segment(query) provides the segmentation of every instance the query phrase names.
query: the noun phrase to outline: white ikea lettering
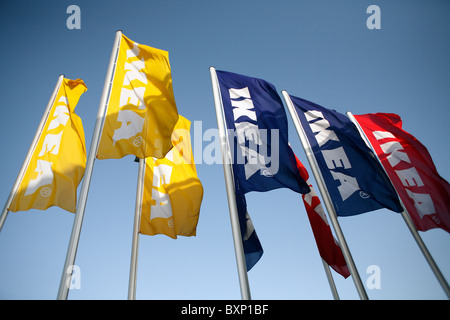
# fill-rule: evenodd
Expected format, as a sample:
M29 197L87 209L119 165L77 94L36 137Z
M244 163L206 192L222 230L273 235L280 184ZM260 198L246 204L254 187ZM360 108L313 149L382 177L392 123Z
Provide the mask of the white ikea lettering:
M386 157L403 185L408 196L412 201L420 217L435 213L435 208L430 194L426 193L414 192L410 190L419 191L424 184L416 168L412 164L407 154L399 141L387 141L379 144ZM374 131L373 134L378 141L386 139L397 139L391 132L378 131ZM402 163L402 169L397 169L399 163ZM410 166L405 168L405 163L409 164Z
M136 80L138 80L145 84L147 84L147 78L145 72L140 72L140 70L145 69L145 61L143 57L141 60L137 60L132 63L127 62L126 60L124 67L125 72L125 76L123 86L129 85L131 81Z
M313 198L318 198L309 180L306 181L311 190L306 194L303 194L302 196L304 201L310 206L312 206L312 202ZM329 224L322 206L323 205L319 204L315 206L314 210L322 219L328 226Z
M248 122L237 122L239 123L235 123L236 133L238 140L239 144L245 144L245 141L248 140L252 141L258 145L261 145L262 143L259 133L259 129L258 126L252 123Z
M233 115L236 131L235 133L239 144L239 149L241 152L238 156L238 164L243 159L245 176L247 180L258 171L263 175L268 176L272 176L278 171L279 163L278 164L279 148L278 142L279 135L278 130L271 130L271 138L274 143L272 143L271 158L267 157L267 145L263 141L260 134L265 133L265 137L267 142L267 130L260 130L257 125L244 118L245 120L240 119L245 117L253 121L257 121L257 117L248 87L239 89L233 88L229 89ZM271 163L270 169L266 166Z
M164 164L158 164L160 165L154 167L153 186L156 187L160 187L164 185L170 184L170 180L172 171L172 166L171 166Z
M342 147L338 147L338 148L331 150L323 150L322 153L323 155L328 168L333 169L337 167L342 167L347 169L352 167L349 161L343 148Z
M266 159L255 150L241 145L239 146L243 156L247 158L247 162L244 166L244 170L246 178L247 179L257 172L257 171L262 170L260 174L268 174L263 169L267 169L265 163Z
M254 109L254 106L252 100L248 99L243 99L245 100L241 100L235 101L237 100L231 100L232 107L236 107L233 110L234 120L236 120L242 116L246 116L250 118L252 120L256 121L256 115L255 111L249 109Z
M330 171L334 179L339 181L340 185L337 187L341 197L342 197L343 202L344 201L348 198L355 192L359 190L360 190L360 188L356 179L356 178L344 174L339 172Z
M131 90L124 88L122 89L120 98L119 102L121 107L123 108L127 106L132 107L130 108L136 107L139 109L145 109L145 106L143 98L144 93L146 88L144 87L139 87L132 90Z
M419 187L424 185L415 167L411 167L403 170L395 170L396 173L400 179L403 185L407 187L410 186L419 186Z
M140 115L133 111L133 109L145 109L144 97L147 81L146 73L140 71L145 68L145 63L144 59L138 60L137 57L140 51L137 44L135 42L133 48L134 49L126 50L127 60L124 65L125 75L120 96L118 117L116 121L121 122L121 126L117 129L115 131L113 135L113 145L118 141L124 139L128 139L142 132L145 120ZM138 80L138 82L133 82L132 89L128 88L133 80Z
M168 194L160 192L152 187L152 198L155 202L155 204L151 206L150 216L150 220L154 219L155 218L168 218L172 216L172 211L170 199Z
M306 120L310 123L311 130L316 134L315 137L320 147L330 140L339 141L339 140L334 131L326 129L330 126L328 121L325 119L320 111L312 110L305 112ZM311 122L315 120L315 122Z
M249 87L245 87L241 89L231 88L229 90L230 98L233 99L245 98L249 99L251 98L250 95L248 88Z
M55 108L55 111L53 115L53 119L49 124L48 130L51 130L56 128L60 125L61 125L65 126L67 122L70 117L70 115L69 111L67 107L68 105L68 101L66 97L65 96L61 96L58 103Z
M62 135L62 130L60 133L56 134L47 134L44 139L42 149L41 149L39 154L37 155L40 157L47 153L51 153L55 155L59 154L59 148Z
M144 123L144 119L131 110L123 110L119 112L117 121L122 123L121 127L116 130L113 135L113 143L119 140L123 139L127 139L133 136L142 131Z
M434 205L431 197L429 194L419 193L415 193L407 189L405 189L409 197L413 200L414 204L415 207L421 219L425 215L433 214L436 213Z
M44 185L51 184L53 180L53 176L54 176L51 168L52 164L53 163L43 160L37 160L37 165L35 170L38 174L37 178L29 181L25 195L33 194L38 188Z
M160 164L155 166L153 170L153 179L152 198L156 203L151 205L150 220L159 217L164 218L168 218L172 216L172 211L170 199L168 194L158 191L157 188L169 184L172 172L173 167L169 165L164 164ZM172 150L169 152L172 153Z
M341 146L331 150L320 150L323 156L326 164L332 175L334 180L340 181L340 185L337 188L342 199L344 201L349 198L352 194L360 189L359 185L356 178L345 174L341 172L332 171L338 167L346 169L352 168L351 164L342 146ZM329 122L323 116L322 112L315 110L310 110L304 113L313 133L320 147L330 140L336 141L340 141L336 134L333 130L328 129L330 126Z
M387 138L395 138L395 137L392 133L383 131L373 131L373 134L377 140L381 140Z
M380 146L385 154L387 154L387 158L392 167L396 166L399 162L404 161L410 163L411 163L410 159L404 151L400 151L404 149L403 148L401 144L397 141L393 141L391 142L387 142L381 145Z
M49 124L45 133L43 132L45 135L43 142L42 147L39 151L38 157L41 157L49 153L55 155L59 153L60 144L64 127L67 123L70 117L68 106L68 101L65 96L61 96L56 105L53 114L49 116L48 121L52 119ZM38 174L36 178L31 180L28 184L25 195L33 194L36 190L42 186L47 185L52 183L54 176L51 168L53 163L46 160L38 160L37 161L35 170ZM49 134L48 131L60 128L60 132L56 134Z

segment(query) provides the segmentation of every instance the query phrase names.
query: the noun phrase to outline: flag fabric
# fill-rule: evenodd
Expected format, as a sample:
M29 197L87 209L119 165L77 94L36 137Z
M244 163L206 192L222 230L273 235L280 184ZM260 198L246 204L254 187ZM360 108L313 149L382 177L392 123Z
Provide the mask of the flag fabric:
M86 163L85 137L81 119L75 113L75 109L80 97L88 88L81 79L73 80L64 78L58 90L39 138L17 191L9 208L13 212L35 209L44 210L52 206L57 206L70 212L76 213L77 193L77 188L84 174Z
M306 169L297 157L297 166L301 176L308 184L310 188L310 192L306 194L302 194L302 197L319 252L320 256L328 265L345 278L350 277L350 273L341 249L338 243L334 238L322 205L319 198L309 180L309 175Z
M402 212L402 208L394 188L374 154L361 137L355 125L344 115L303 99L291 96L292 101L312 149L338 216L348 216L371 211L382 208L386 208L396 212Z
M418 230L424 231L435 228L440 228L450 233L450 184L440 176L426 147L413 136L402 129L402 120L398 115L390 113L377 113L375 114L354 115L369 140L397 191L399 196Z
M97 155L97 159L118 159L130 154L142 159L149 157L163 158L172 147L171 142L171 135L178 118L178 114L173 91L171 69L168 56L168 52L137 43L122 35L110 94L100 142Z
M246 263L248 272L263 255L263 250L246 208L245 194L251 191L267 191L279 188L288 188L299 193L306 193L310 191L306 182L299 176L295 156L288 143L287 119L282 102L273 85L263 80L225 71L216 71L222 100L227 130L228 141L232 155L232 164L235 186L236 200Z
M250 271L253 267L260 259L264 253L262 246L258 237L251 219L247 211L247 205L245 195L236 194L236 202L240 227L241 234L243 245L247 271Z
M244 194L250 191L268 191L273 189L285 187L299 193L307 193L309 188L305 181L299 177L294 155L288 143L287 119L282 102L273 85L263 80L229 72L217 71L228 133L228 142L231 146L233 169L237 194Z
M190 133L190 121L180 115L172 135L173 148L169 151L164 159L157 159L152 157L146 158L145 173L141 214L140 233L148 235L164 234L174 239L179 235L184 236L195 236L203 194L203 188L197 174L192 152Z

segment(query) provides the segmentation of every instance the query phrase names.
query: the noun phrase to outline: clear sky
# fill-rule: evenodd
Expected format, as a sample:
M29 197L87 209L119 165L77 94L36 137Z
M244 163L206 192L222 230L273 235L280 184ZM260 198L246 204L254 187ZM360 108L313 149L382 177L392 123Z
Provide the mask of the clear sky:
M240 294L222 164L205 162L202 154L212 142L204 134L208 129L217 128L209 67L261 78L290 93L344 113L394 112L402 116L404 127L427 147L441 176L450 180L449 154L450 78L450 1L383 1L217 0L89 1L24 1L0 0L0 54L1 166L0 201L6 201L59 75L84 80L89 90L80 99L76 112L82 119L89 148L115 34L118 29L134 41L169 51L175 97L179 113L192 121L192 144L201 152L194 154L198 174L205 188L196 237L173 240L165 236L140 236L139 258L136 298L144 299L241 299ZM81 271L81 289L70 290L69 299L126 299L127 295L138 166L132 155L119 160L99 160L95 162L76 261ZM262 258L248 274L252 299L333 299L300 195L285 188L264 193L250 193L247 197L248 209L265 252ZM0 299L56 299L74 218L73 214L54 207L47 210L10 213L0 234ZM400 216L386 209L338 219L363 282L369 278L368 267L374 264L380 268L381 289L366 289L370 299L447 299ZM450 236L442 230L434 229L420 234L445 277L450 280ZM333 276L341 299L359 299L352 278L344 279L333 271ZM295 153L312 174L291 119L288 114L289 139ZM69 30L66 25L68 5L77 4L81 10L81 30ZM377 4L381 10L381 29L369 30L366 25L368 5Z

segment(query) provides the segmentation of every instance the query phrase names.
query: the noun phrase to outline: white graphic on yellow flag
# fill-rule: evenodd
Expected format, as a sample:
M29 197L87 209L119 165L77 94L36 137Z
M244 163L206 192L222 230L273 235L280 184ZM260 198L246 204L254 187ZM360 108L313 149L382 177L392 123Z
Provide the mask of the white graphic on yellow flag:
M96 158L103 159L121 158L127 155L134 155L142 160L149 157L163 158L171 148L171 134L178 119L178 115L173 92L171 70L168 57L168 52L137 43L122 35L108 104L100 142Z
M74 213L76 209L76 189L83 176L86 163L86 155L83 126L81 120L74 112L76 106L80 97L87 89L82 79L73 80L63 79L40 136L10 207L9 211L25 211L33 208L43 210L51 206L57 206Z
M124 67L125 74L122 88L120 96L119 109L117 120L120 124L120 127L114 131L113 138L113 146L119 140L128 139L138 134L140 134L135 138L141 140L141 137L144 124L144 118L135 110L125 108L130 107L134 107L139 110L145 110L144 95L147 83L147 79L145 73L145 62L143 57L141 60L138 59L139 49L135 42L132 49L126 51L126 56L127 56Z
M172 215L172 208L169 196L166 190L166 186L170 184L170 178L172 171L173 167L171 165L163 164L158 165L154 166L153 174L152 193L152 197L150 215L150 220L158 217L165 218L170 218ZM167 160L173 154L172 149L166 156Z
M141 215L140 233L149 235L164 234L172 238L177 238L177 235L188 236L195 236L203 193L203 187L197 176L195 165L193 158L190 136L190 121L180 116L172 135L172 142L174 146L163 159L150 158L146 159L143 197Z

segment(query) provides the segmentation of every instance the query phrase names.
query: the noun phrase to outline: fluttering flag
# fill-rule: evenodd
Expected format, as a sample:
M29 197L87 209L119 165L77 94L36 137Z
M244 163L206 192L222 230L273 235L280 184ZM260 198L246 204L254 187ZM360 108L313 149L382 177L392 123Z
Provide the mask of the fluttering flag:
M392 182L398 194L415 225L418 230L424 231L435 228L440 228L450 233L450 184L440 176L426 147L413 136L402 129L402 120L398 115L390 113L377 113L373 114L355 115L356 119L365 133Z
M217 74L227 128L228 141L232 155L232 163L235 186L236 200L248 272L263 255L263 250L246 209L245 194L251 191L267 191L279 188L288 188L299 193L309 193L309 187L298 173L295 156L288 143L287 119L282 102L273 85L263 80L225 71L217 71Z
M67 211L75 213L77 200L77 188L84 174L86 163L85 137L81 119L75 113L75 109L80 97L88 88L81 79L73 80L63 78L38 141L34 149L26 170L10 206L9 210L13 212L35 209L44 210L52 206L57 206Z
M318 249L320 256L328 265L345 278L350 277L350 273L341 249L333 235L323 208L319 198L309 180L309 175L306 169L297 157L296 159L299 172L301 176L308 184L310 188L310 192L306 194L302 194L302 197Z
M203 188L197 174L192 151L190 135L190 121L180 115L172 135L172 141L174 146L163 159L146 158L145 173L141 214L140 233L148 235L164 234L176 240L177 235L186 236L195 236L203 194Z
M168 56L169 52L136 43L122 34L104 125L97 155L97 159L118 159L130 154L142 159L149 157L163 158L172 147L171 140L171 135L178 118L178 114L173 91L171 69Z
M337 216L348 216L371 211L382 208L386 208L396 212L402 212L402 208L394 188L374 154L361 137L355 125L344 115L311 102L294 96L290 96L302 126L305 132L316 159L336 211Z
M238 213L239 222L242 240L247 271L251 270L255 264L259 261L262 256L264 251L261 244L256 232L252 221L248 213L247 209L247 205L245 195L236 194L236 202Z
M288 143L287 119L282 102L273 85L263 80L229 72L217 71L228 132L228 141L231 145L233 166L237 194L244 194L250 191L267 191L279 188L288 188L299 193L307 193L309 188L305 181L298 175L295 157Z

